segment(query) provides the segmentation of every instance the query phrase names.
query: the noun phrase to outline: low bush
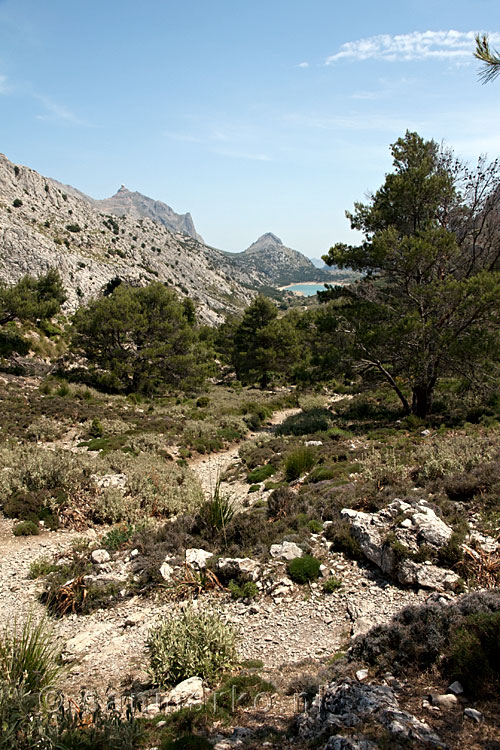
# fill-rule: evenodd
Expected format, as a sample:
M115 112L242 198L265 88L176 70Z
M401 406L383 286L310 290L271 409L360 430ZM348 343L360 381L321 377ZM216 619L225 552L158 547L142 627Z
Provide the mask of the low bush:
M150 670L155 683L161 686L170 686L192 676L198 676L209 682L213 682L225 671L231 668L236 663L235 632L215 615L205 612L197 612L189 608L180 614L164 620L150 631L147 645L150 657Z
M303 584L318 578L320 573L320 569L321 561L310 555L303 555L305 556L295 558L287 564L287 571L290 578L297 583Z
M312 520L308 521L307 525L310 531L315 534L321 533L323 529L323 524L315 519L310 519Z
M38 525L32 521L23 521L13 526L13 532L14 536L30 536L39 535L40 530Z
M328 466L317 466L309 475L307 479L307 483L315 483L330 480L336 477L336 471L334 467Z
M276 470L272 465L268 464L267 465L255 468L247 476L247 481L249 484L260 483L264 481L274 474Z
M31 579L35 579L43 577L56 570L58 566L51 562L49 558L43 556L32 561L30 565L29 578Z
M246 581L241 584L231 579L228 586L230 592L233 599L253 599L259 594L259 590L256 584L252 581Z
M332 593L340 589L343 585L341 580L336 578L332 576L324 581L322 588L325 593Z
M326 538L332 542L332 551L341 552L346 555L349 559L362 560L364 556L360 546L356 539L353 537L349 523L344 520L337 520L328 526L325 532Z
M453 628L449 641L448 653L444 666L445 673L452 679L460 681L467 695L473 699L478 698L497 695L500 687L500 611L490 613L482 613L470 615L464 618L463 623Z
M243 673L225 679L221 686L216 692L214 698L216 705L220 708L231 713L240 708L251 705L253 703L257 708L259 699L264 693L273 693L275 689L274 685L270 682L265 680L257 674L253 673Z
M272 492L268 499L267 513L269 517L275 519L293 515L298 512L299 506L299 502L297 494L287 487L280 487Z
M500 589L465 594L451 603L430 602L424 605L407 607L398 612L390 623L374 627L370 632L357 638L350 649L350 658L362 660L383 670L390 669L393 674L408 674L409 670L423 672L435 664L442 665L448 680L454 674L453 669L463 669L465 680L467 676L467 663L471 663L463 655L470 652L478 654L482 641L486 634L496 631L500 616ZM463 629L468 630L475 638L462 637ZM474 616L485 615L485 621L479 619L475 626ZM448 661L442 661L442 654L448 655ZM497 618L489 619L495 613ZM484 621L484 637L482 626Z
M287 455L285 461L285 476L288 482L297 479L303 474L312 470L316 463L316 453L309 447L304 446L296 449Z
M280 435L293 435L297 436L314 434L320 432L325 432L332 426L333 416L327 409L316 407L290 416L277 428L276 433Z

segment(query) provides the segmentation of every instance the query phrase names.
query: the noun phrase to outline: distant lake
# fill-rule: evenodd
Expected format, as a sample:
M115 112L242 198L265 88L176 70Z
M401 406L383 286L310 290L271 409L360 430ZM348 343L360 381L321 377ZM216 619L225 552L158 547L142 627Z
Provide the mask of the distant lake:
M305 296L310 296L314 295L318 291L325 291L324 284L306 283L301 284L296 284L284 287L285 290L294 292L301 293Z

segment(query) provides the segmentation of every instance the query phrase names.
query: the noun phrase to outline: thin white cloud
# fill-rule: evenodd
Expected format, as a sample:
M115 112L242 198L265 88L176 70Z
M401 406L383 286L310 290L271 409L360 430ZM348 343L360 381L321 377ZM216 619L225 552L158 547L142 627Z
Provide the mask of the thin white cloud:
M308 62L304 61L297 65L297 67L302 68L308 68L310 64Z
M0 95L3 94L7 94L9 90L9 87L7 81L7 76L0 74Z
M467 57L472 57L475 44L475 31L460 32L455 30L437 31L428 31L420 32L416 31L407 34L393 35L385 34L361 39L344 43L337 52L326 59L325 64L330 65L340 60L363 61L371 59L390 61L410 61L436 59L445 59L458 62ZM490 42L494 45L500 43L500 33L489 33Z
M219 149L213 150L213 152L222 156L233 158L264 162L271 161L270 157L265 154L257 153L252 153Z
M57 120L76 125L82 125L86 124L82 121L71 111L64 105L61 105L53 101L48 97L41 95L35 95L35 98L46 108L46 114L41 114L36 116L36 119L47 121L48 120Z
M375 114L369 117L364 113L352 113L344 115L323 116L312 114L292 114L285 117L285 120L292 124L312 129L331 131L360 131L403 132L410 126L407 118L396 116L389 114ZM410 127L416 127L416 123L412 123Z

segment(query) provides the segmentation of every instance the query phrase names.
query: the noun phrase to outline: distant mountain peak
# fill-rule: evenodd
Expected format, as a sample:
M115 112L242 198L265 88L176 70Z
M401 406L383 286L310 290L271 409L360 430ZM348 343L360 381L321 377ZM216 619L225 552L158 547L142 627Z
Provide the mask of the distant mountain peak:
M116 195L127 193L131 192L126 188L126 186L122 184L119 189L116 193Z
M278 244L282 245L283 243L281 239L271 232L268 232L264 234L257 240L257 242L264 241L270 241L276 244Z
M248 249L254 248L258 248L264 246L283 246L283 243L281 239L271 232L267 232L262 235L254 242L250 245Z

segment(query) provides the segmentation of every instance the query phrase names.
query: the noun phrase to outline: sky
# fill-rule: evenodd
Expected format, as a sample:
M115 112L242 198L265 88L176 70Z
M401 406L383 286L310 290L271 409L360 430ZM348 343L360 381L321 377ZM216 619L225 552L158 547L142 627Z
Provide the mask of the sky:
M500 80L483 86L478 79L479 63L473 57L475 32L489 32L491 42L500 49L500 3L496 0L353 0L349 2L333 0L131 0L0 0L0 150L14 163L23 164L100 199L114 194L121 184L169 204L177 213L191 212L198 232L213 246L232 251L243 250L266 231L278 235L286 245L318 258L336 241L357 242L359 238L350 228L344 212L381 185L391 166L389 146L408 129L447 145L472 163L484 152L492 159L500 155Z

